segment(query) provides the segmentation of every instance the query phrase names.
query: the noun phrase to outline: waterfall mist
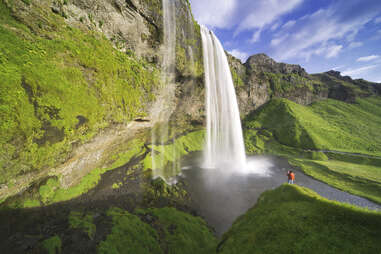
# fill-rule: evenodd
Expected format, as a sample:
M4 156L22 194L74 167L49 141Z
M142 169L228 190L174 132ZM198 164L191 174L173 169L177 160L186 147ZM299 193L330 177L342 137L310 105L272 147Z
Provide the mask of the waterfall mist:
M220 42L214 34L202 25L201 30L205 76L206 98L206 125L207 131L203 167L210 168L214 168L219 167L235 169L244 169L246 166L246 158L243 138L240 118L238 106L234 87L230 70L225 52Z

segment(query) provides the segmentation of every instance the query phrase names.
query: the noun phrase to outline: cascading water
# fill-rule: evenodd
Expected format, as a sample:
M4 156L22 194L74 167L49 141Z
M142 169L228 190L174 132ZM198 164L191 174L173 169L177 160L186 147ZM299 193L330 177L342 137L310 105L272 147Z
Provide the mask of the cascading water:
M221 44L215 35L205 27L201 27L205 76L206 97L207 131L205 148L204 153L204 167L208 168L227 167L237 169L244 169L246 166L246 158L240 118L238 106L235 91L227 58L223 48Z
M175 97L176 84L175 83L175 71L176 49L176 25L175 8L176 0L162 0L164 30L164 40L162 48L162 52L163 58L161 82L163 86L157 96L156 103L152 106L151 117L153 122L152 141L152 152L151 150L153 175L154 178L160 177L169 183L173 180L169 178L177 174L177 172L170 172L178 170L177 169L176 161L173 162L172 170L168 167L164 169L165 164L167 161L164 155L163 146L169 142L170 123L169 120L176 106ZM176 158L176 151L174 145L171 158Z

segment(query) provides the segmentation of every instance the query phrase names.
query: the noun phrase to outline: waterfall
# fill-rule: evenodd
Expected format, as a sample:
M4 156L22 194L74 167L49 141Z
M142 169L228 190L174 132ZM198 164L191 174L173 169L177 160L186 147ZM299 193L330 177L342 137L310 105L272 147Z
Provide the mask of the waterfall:
M151 118L153 123L152 138L152 148L151 152L153 175L154 178L160 177L170 183L172 182L171 177L177 174L178 162L173 161L172 169L168 167L164 168L167 161L162 147L169 142L170 136L170 118L176 107L176 100L175 93L176 89L175 78L176 44L176 19L175 0L162 0L163 16L163 25L164 29L163 44L161 50L163 57L161 81L161 88L157 95L156 102L152 105ZM171 158L177 158L177 152L174 145Z
M239 112L235 91L230 70L225 52L221 44L215 35L205 27L201 27L205 76L206 98L206 126L207 130L204 154L204 167L208 168L227 167L237 169L243 169L246 165L246 158Z

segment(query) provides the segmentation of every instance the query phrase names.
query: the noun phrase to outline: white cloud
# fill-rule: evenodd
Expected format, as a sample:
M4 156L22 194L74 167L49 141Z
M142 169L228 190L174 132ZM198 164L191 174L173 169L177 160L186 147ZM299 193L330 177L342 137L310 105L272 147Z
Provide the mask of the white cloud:
M250 41L251 43L255 43L255 42L259 41L261 32L261 29L258 30L253 34L251 39Z
M326 58L336 57L344 47L337 44L337 40L344 39L348 41L353 41L358 32L381 11L381 5L371 0L364 0L360 2L356 0L339 0L325 9L321 9L313 13L298 19L292 28L292 33L287 28L282 30L283 35L288 33L292 34L280 41L276 41L278 46L273 47L274 51L273 54L276 59L283 60L293 58L306 58L307 61L313 55L320 55L324 54ZM353 43L352 46L357 44Z
M327 47L326 54L326 58L332 58L337 56L343 47L342 45L334 45L332 46L328 48Z
M348 46L349 49L351 49L363 46L363 43L361 42L351 42Z
M331 69L336 71L341 69L345 67L344 65L339 65L341 66L337 66L332 68Z
M271 31L275 31L280 25L280 24L281 23L277 22L273 24L270 29Z
M367 74L369 70L371 70L377 67L377 65L368 65L370 66L365 66L353 69L348 69L342 72L342 75L345 76L351 76L353 78L359 78L361 74L362 75Z
M249 54L245 52L243 52L238 49L234 49L230 51L229 52L229 53L242 61L243 63L246 62L246 61L249 56Z
M359 62L366 62L374 60L380 58L380 56L378 55L369 55L371 56L366 56L358 58L356 61Z
M289 21L285 23L282 27L282 28L287 29L291 28L296 22L295 20L289 20Z
M193 13L196 19L199 23L211 28L222 28L229 29L233 27L237 27L233 35L236 36L241 32L245 30L254 32L250 41L253 43L258 41L263 30L271 25L273 30L277 29L280 25L278 18L291 11L298 6L305 0L260 0L256 1L248 0L210 0L206 1L202 0L190 0ZM279 23L272 24L277 21Z
M253 37L259 37L260 33L264 27L270 25L275 21L281 16L289 12L295 8L304 1L302 0L287 0L289 1L281 0L261 1L241 0L240 3L244 2L241 6L242 8L240 9L242 13L247 13L247 15L243 17L242 21L243 22L239 22L237 30L235 31L235 35L245 30L259 29L259 35L253 35ZM258 30L255 32L258 33ZM240 17L242 18L241 14Z
M381 16L379 17L378 17L374 19L374 23L377 24L381 23Z
M238 5L238 0L210 0L206 1L200 0L190 0L193 13L197 21L201 24L212 27L227 28L231 27L235 25L234 20L234 13Z
M271 41L271 46L276 46L278 45L283 41L289 36L289 34L285 34L282 36L273 38Z

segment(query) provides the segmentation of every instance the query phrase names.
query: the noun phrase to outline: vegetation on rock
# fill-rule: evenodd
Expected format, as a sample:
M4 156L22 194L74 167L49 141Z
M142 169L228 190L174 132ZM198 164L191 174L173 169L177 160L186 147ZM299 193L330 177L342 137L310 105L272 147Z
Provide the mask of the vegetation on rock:
M60 254L61 252L62 244L61 240L59 236L55 235L47 239L42 242L42 246L48 254Z
M90 239L93 239L95 235L96 230L96 226L94 225L93 220L94 218L92 214L84 214L80 212L74 211L72 211L69 216L69 223L71 228L76 229L80 229L87 233Z
M112 233L107 236L106 240L100 243L98 249L99 253L181 253L212 253L216 245L216 239L201 218L195 217L179 211L173 208L138 209L135 215L118 208L111 208L107 214L111 217L113 222Z
M3 133L0 140L0 182L5 183L17 175L54 166L66 159L75 142L85 142L101 129L113 123L121 123L146 115L146 104L153 99L153 90L158 83L158 73L155 67L115 50L110 42L102 35L96 32L80 30L66 25L63 18L53 13L47 13L35 3L30 7L39 15L35 21L39 26L31 27L15 19L12 10L12 1L7 5L2 1L0 5L0 31L2 35L0 39L0 83L0 113L1 117L0 130Z

